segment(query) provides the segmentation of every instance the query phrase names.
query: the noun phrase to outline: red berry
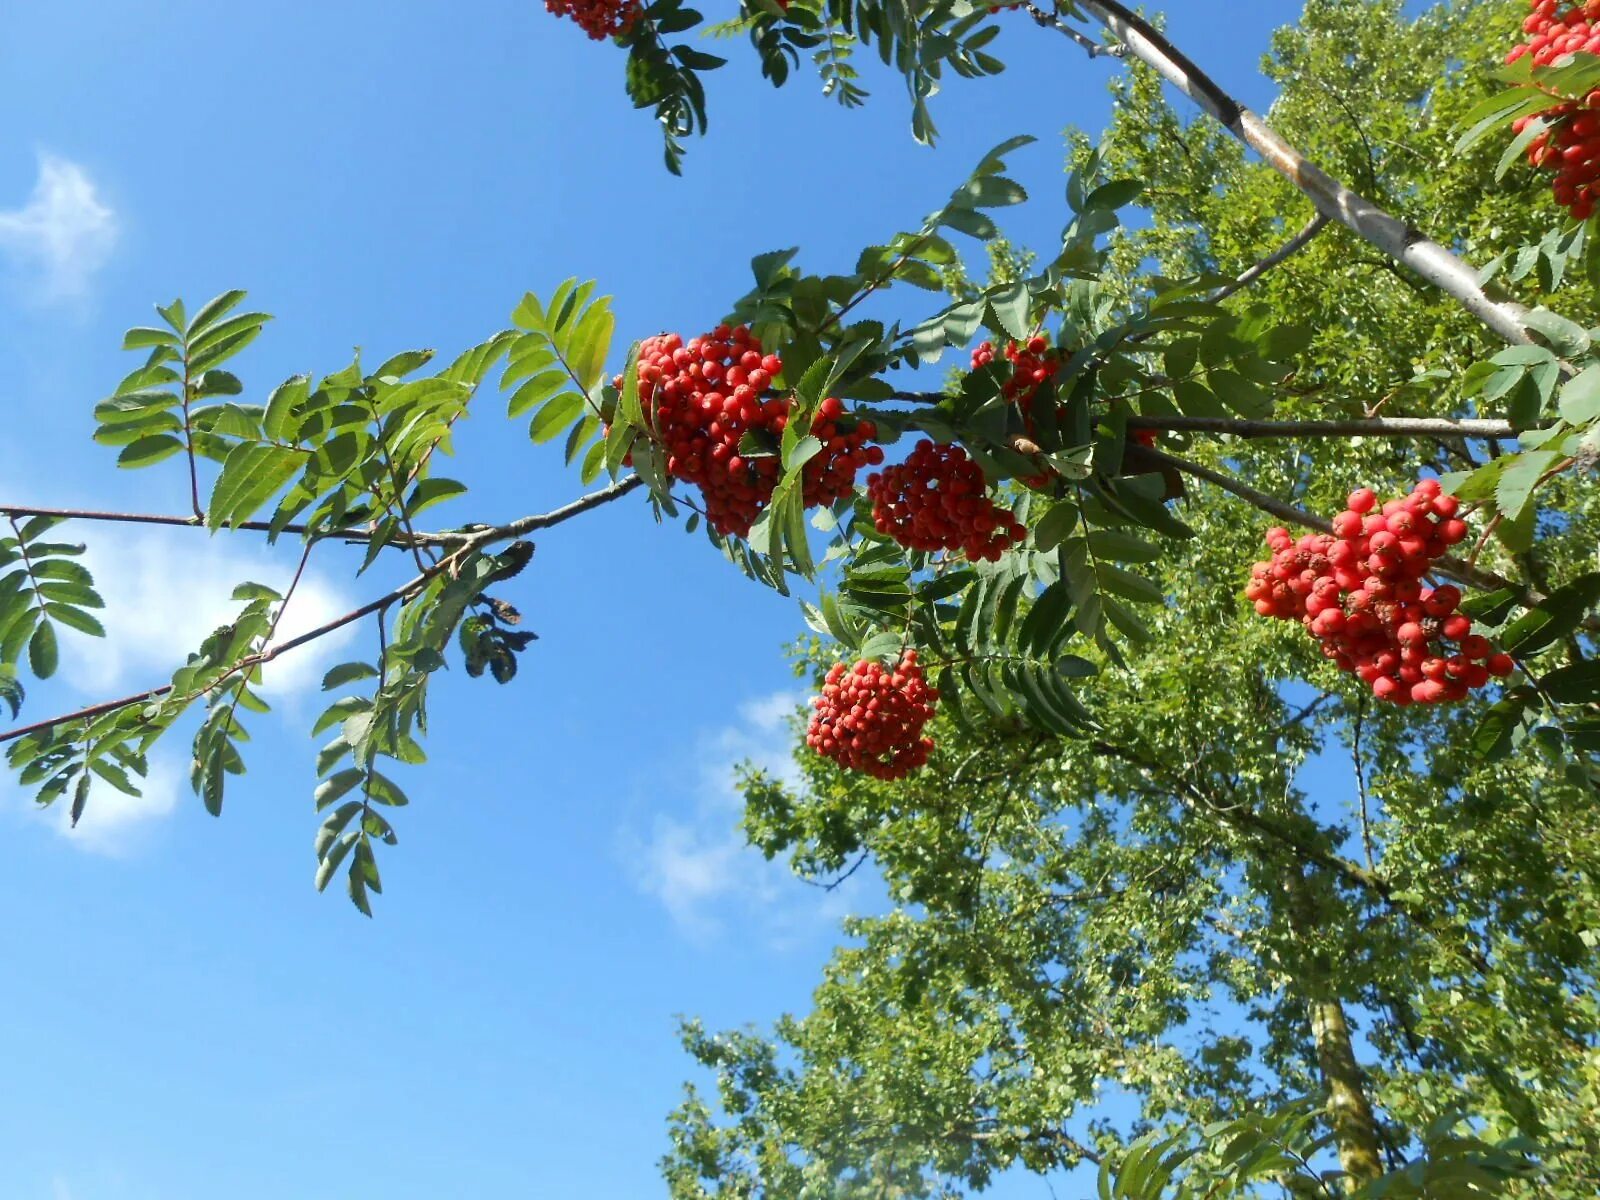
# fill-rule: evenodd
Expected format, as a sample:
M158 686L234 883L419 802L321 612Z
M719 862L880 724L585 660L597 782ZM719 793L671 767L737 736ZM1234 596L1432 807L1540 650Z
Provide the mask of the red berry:
M1455 610L1461 601L1461 593L1458 587L1446 584L1434 589L1423 603L1428 615L1439 617L1447 616Z
M1332 528L1335 535L1342 539L1353 538L1359 536L1362 530L1362 519L1360 514L1347 510L1335 516L1332 522Z

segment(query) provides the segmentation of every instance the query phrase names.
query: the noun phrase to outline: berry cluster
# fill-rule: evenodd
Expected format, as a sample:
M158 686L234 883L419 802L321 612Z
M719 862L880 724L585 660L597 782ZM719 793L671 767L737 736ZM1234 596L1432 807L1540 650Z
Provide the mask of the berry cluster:
M545 7L552 15L569 17L582 27L591 39L598 41L628 34L642 9L638 0L545 0Z
M1029 404L1039 388L1059 371L1060 359L1050 350L1048 340L1042 336L1034 336L1026 343L1008 342L1003 354L1013 365L1012 377L1002 386L1003 394L1022 409L1024 416L1028 416ZM988 366L996 360L993 342L985 341L972 352L971 363L973 371Z
M1522 116L1512 123L1514 132L1521 134L1533 120L1543 121L1548 126L1531 140L1527 148L1527 159L1532 167L1554 171L1552 190L1556 200L1578 220L1587 220L1600 200L1600 88L1577 101L1562 102L1536 114ZM1535 65L1546 66L1567 55L1577 53L1600 54L1600 0L1586 0L1577 6L1565 8L1556 0L1533 0L1531 13L1522 25L1529 38L1506 55L1508 64L1530 55Z
M1373 491L1363 488L1349 495L1347 509L1333 518L1333 534L1310 534L1296 540L1283 528L1274 528L1266 535L1273 559L1255 565L1245 593L1262 616L1300 620L1339 669L1357 674L1379 698L1398 704L1452 702L1514 669L1514 660L1471 631L1471 619L1457 611L1462 592L1451 584L1428 588L1422 581L1438 558L1468 535L1455 498L1442 494L1437 480L1421 480L1409 496L1385 503L1379 511Z
M983 473L960 446L938 445L927 439L920 441L906 461L869 476L867 491L873 503L874 526L903 546L922 551L963 550L970 561L996 561L1011 544L1024 541L1028 529L989 498Z
M860 771L882 780L897 780L925 764L935 742L922 731L934 715L939 693L926 684L914 650L906 650L896 667L888 670L877 660L859 660L851 667L838 662L829 669L821 695L813 701L814 712L807 733L807 745L849 770Z
M1564 7L1563 0L1530 0L1531 13L1523 22L1523 30L1529 37L1508 53L1505 60L1508 65L1530 54L1536 66L1547 66L1564 55L1579 52L1600 54L1600 0L1583 0L1579 3Z
M1039 388L1058 374L1062 362L1045 337L1036 335L1025 343L1009 342L1003 353L1013 365L1013 374L1002 386L1002 394L1019 408L1025 434L1031 440L1037 437L1032 402ZM996 352L992 342L984 341L972 352L971 365L974 371L988 366L995 361ZM1047 487L1053 477L1049 468L1040 473L1019 478L1018 483L1037 490ZM1129 435L1134 442L1147 447L1154 446L1157 436L1154 430L1135 430ZM1058 419L1065 416L1065 405L1058 407Z
M775 453L793 408L793 400L765 395L783 363L777 355L764 354L758 341L747 328L724 326L686 343L674 333L644 339L638 358L640 402L666 454L665 470L672 477L698 485L704 496L707 521L719 532L744 537L770 499L782 471ZM830 397L820 404L809 431L824 447L802 467L803 502L809 507L830 504L853 491L857 469L883 462L882 448L867 443L877 435L873 422L848 418L840 401ZM751 434L766 452L748 457L740 453L741 442Z

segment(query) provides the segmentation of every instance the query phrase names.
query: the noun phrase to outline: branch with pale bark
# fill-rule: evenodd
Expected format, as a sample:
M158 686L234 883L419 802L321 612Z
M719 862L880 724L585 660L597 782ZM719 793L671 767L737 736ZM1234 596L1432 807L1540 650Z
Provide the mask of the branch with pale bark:
M1124 54L1145 64L1190 99L1310 199L1319 212L1340 223L1400 265L1449 296L1505 342L1530 345L1533 339L1523 318L1527 309L1511 301L1491 296L1480 283L1477 268L1322 170L1257 115L1228 93L1149 22L1117 0L1076 0L1076 5L1115 35Z

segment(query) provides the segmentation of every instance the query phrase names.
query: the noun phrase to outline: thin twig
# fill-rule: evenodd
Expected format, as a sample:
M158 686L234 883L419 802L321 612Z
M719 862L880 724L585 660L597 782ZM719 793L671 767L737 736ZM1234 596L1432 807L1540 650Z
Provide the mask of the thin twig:
M826 882L810 878L804 875L796 876L804 883L828 892L835 891L851 878L870 857L870 850L862 852L848 869L832 880Z
M916 237L888 267L885 271L868 283L866 287L832 313L818 326L816 333L820 335L832 326L836 325L852 310L882 287L891 282L895 274L933 235L926 231Z
M1507 439L1517 436L1511 422L1491 419L1371 418L1292 420L1259 420L1171 415L1167 416L1130 416L1126 422L1129 429L1162 432L1210 433L1251 439L1313 437L1416 437L1457 436L1478 439Z
M424 576L420 576L369 603L291 639L241 659L225 674L204 690L209 691L238 672L249 672L288 652L384 609L398 600L403 601L422 588L440 567ZM97 717L146 701L166 696L173 691L172 684L167 684L125 697L0 733L1 744L72 721Z
M1489 419L1461 418L1370 417L1298 420L1260 420L1241 418L1146 414L1127 417L1127 429L1172 433L1202 433L1253 439L1315 437L1433 438L1438 437L1459 437L1480 440L1505 440L1518 435L1509 421ZM935 404L944 398L942 393L901 391L888 398L902 402ZM1173 380L1160 380L1151 391L1169 388ZM1110 399L1125 400L1139 393L1124 393Z
M101 523L115 523L205 529L205 518L163 514L18 505L0 505L0 515L11 517L41 516ZM553 512L522 518L493 528L503 531L507 538L566 521L569 516L615 499L633 490L643 482L637 475L629 475L612 485ZM364 543L372 539L374 531L367 528L319 529L300 524L288 524L276 529L270 521L246 521L228 526L230 530L297 535L314 534L322 540ZM410 549L414 546L450 549L470 540L486 527L470 527L463 530L419 533L413 538L403 533L397 534L388 544L395 548Z
M270 648L279 626L300 584L317 540L307 541L291 581L270 622L262 644L264 648ZM237 687L234 692L223 727L224 736L231 736L238 707L255 671L251 669L242 673Z
M398 602L405 602L427 585L437 575L467 555L495 543L564 522L630 492L643 482L636 474L548 513L532 515L501 526L488 526L462 535L463 540L453 541L451 553L419 575L373 601L313 629L239 660L228 672L209 686L208 691L240 671L248 672L274 659ZM167 695L174 689L168 684L0 733L1 744L75 720L86 720Z
M1024 2L1022 6L1040 26L1055 29L1077 44L1092 59L1103 56L1120 58L1126 53L1122 46L1114 43L1109 45L1098 42L1081 31L1066 23L1053 13L1045 11L1031 2Z
M1375 858L1370 826L1369 805L1361 745L1366 698L1363 694L1358 697L1353 724L1352 755L1357 785L1362 836L1366 862L1369 870L1375 870Z
M191 399L190 360L186 337L183 349L183 374L181 382L181 405L184 435L184 447L187 461L193 513L197 519L203 512L199 491L196 455L193 442L194 432L191 417Z
M1323 692L1280 725L1275 732L1275 737L1279 737L1290 728L1300 724L1315 714L1326 703L1334 698L1335 693L1329 692Z
M1326 227L1331 219L1324 213L1318 212L1299 233L1213 293L1209 299L1214 303L1219 303L1251 285L1270 271L1301 251Z
M1324 533L1333 532L1329 521L1261 491L1210 467L1154 449L1140 449L1152 461L1213 484L1259 509L1292 524ZM1439 573L1485 590L1510 589L1518 593L1519 602L1535 607L1545 599L1543 595L1494 572L1464 563L1450 556L1437 560L1436 569Z

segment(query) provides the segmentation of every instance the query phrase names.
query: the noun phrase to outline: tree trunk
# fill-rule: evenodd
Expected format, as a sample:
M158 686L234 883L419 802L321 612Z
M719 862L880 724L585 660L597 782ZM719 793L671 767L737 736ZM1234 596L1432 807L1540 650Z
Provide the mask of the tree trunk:
M1326 1111L1335 1139L1341 1166L1354 1183L1361 1184L1383 1175L1379 1128L1366 1092L1363 1074L1355 1055L1345 1011L1334 986L1331 960L1316 941L1321 924L1309 881L1294 868L1286 869L1284 879L1290 923L1300 950L1295 966L1306 997L1308 1017L1322 1080L1328 1091Z
M1334 996L1321 996L1308 1002L1309 1016L1322 1076L1328 1091L1326 1110L1336 1138L1341 1167L1357 1183L1377 1178L1383 1171L1377 1123L1365 1092L1361 1071L1355 1057L1342 1003Z

